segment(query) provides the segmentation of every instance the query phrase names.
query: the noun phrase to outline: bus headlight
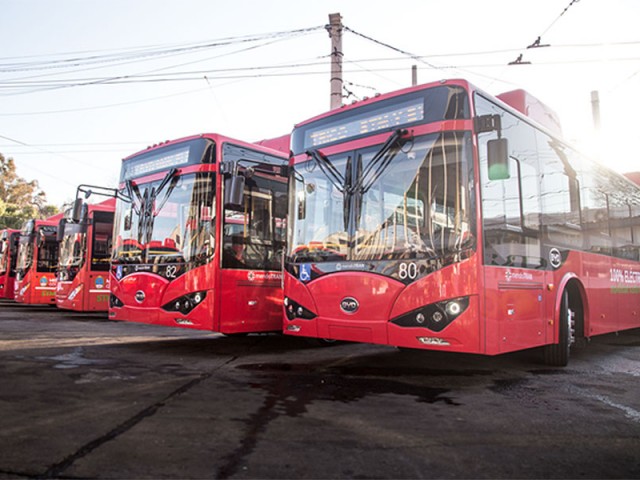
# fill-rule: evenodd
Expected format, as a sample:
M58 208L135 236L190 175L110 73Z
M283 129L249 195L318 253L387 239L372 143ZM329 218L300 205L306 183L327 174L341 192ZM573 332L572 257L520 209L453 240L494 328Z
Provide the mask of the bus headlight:
M469 305L469 297L460 297L454 299L438 302L421 307L391 320L390 322L402 327L420 327L427 328L436 332L440 332L451 323L467 309Z
M296 318L308 320L314 319L317 315L296 302L285 296L284 301L284 305L285 313L289 321L295 320Z
M167 311L174 312L179 312L186 315L190 312L206 298L206 291L202 291L200 292L196 292L184 295L167 303L161 308Z
M124 307L124 303L117 297L112 293L111 292L109 299L109 304L110 308L115 308L115 307L119 308Z

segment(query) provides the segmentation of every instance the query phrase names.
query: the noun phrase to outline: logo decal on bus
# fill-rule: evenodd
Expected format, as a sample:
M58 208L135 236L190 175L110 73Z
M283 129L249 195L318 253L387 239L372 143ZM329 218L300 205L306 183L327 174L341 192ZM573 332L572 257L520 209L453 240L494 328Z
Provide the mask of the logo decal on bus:
M557 248L552 248L549 252L549 261L551 265L554 269L556 269L560 267L562 263L562 256L560 252Z
M303 282L307 282L311 280L311 264L302 264L300 265L299 276L299 280Z
M141 290L138 290L135 295L135 299L138 303L142 303L144 301L145 297L145 293Z
M104 288L104 278L100 276L97 276L95 280L95 286L97 289L101 289Z
M358 309L359 308L359 304L357 300L355 298L351 297L345 297L345 298L341 300L340 307L345 313L351 314L355 313Z

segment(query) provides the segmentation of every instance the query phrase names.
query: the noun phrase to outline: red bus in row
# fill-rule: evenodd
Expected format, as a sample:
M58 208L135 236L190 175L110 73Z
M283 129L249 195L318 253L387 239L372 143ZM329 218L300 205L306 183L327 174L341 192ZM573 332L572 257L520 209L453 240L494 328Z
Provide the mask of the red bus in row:
M45 220L34 219L27 221L20 232L16 270L14 298L18 303L33 304L48 304L55 305L56 273L58 262L59 244L57 240L57 226L62 213Z
M123 160L114 224L110 277L111 292L109 319L208 330L229 334L282 330L281 260L284 248L286 227L288 154L267 147L271 143L251 144L216 134L203 134L157 145Z
M640 188L620 175L585 158L560 138L557 117L542 104L520 90L495 98L463 80L449 80L400 90L332 111L296 125L292 133L289 193L289 237L284 263L284 332L291 335L384 344L402 347L491 355L542 346L548 364L565 365L576 339L640 326Z
M14 289L18 247L20 234L20 230L10 229L5 229L0 232L0 298L10 299L14 299Z
M115 197L96 204L86 204L80 197L59 223L57 234L60 247L57 271L57 284L55 294L57 308L79 311L107 311L109 304L109 266L111 251L111 243L115 205ZM86 191L90 195L92 191L80 185L78 193ZM101 191L101 187L92 187Z

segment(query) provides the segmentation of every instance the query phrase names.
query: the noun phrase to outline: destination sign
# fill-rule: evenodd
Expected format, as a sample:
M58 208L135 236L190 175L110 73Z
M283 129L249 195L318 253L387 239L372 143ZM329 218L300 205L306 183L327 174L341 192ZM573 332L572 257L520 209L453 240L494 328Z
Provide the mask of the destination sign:
M178 150L173 150L170 152L160 152L158 155L147 158L144 162L134 163L126 168L126 178L135 178L146 174L187 164L189 161L189 145L186 146Z
M395 103L375 109L369 110L365 113L354 117L349 117L347 121L338 121L322 124L321 128L308 130L305 134L304 149L314 148L338 141L373 133L382 130L386 130L424 120L424 98L412 98L402 103Z
M198 139L166 144L159 148L147 151L128 158L123 161L120 180L122 182L128 179L137 178L158 172L166 172L173 168L176 168L203 163L212 163L214 160L210 146L214 143L205 138L198 138Z

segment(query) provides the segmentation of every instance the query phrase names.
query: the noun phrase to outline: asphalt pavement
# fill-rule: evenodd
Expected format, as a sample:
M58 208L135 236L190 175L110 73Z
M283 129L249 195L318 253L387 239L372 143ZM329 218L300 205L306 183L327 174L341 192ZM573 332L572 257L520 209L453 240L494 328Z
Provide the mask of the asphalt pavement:
M541 363L540 351L532 350L495 357L428 352L401 351L391 347L346 343L320 349L301 339L274 334L227 337L214 333L109 321L105 314L85 314L0 302L0 478L111 479L306 478L640 478L640 329L594 338L587 346L573 353L568 368L549 368Z

